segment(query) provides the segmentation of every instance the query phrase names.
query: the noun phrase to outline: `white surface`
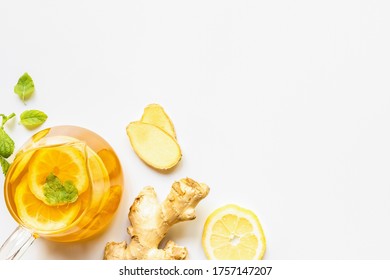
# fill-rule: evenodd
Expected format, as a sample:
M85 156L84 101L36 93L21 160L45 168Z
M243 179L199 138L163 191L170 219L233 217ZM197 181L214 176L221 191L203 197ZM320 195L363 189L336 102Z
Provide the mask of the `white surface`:
M20 279L52 280L54 274L56 280L67 280L74 277L76 270L78 279L113 279L116 275L117 279L125 278L132 279L147 279L151 280L170 279L181 277L187 279L208 279L217 278L213 274L232 279L250 279L297 280L328 279L342 280L346 279L363 280L369 279L386 280L390 279L390 273L389 269L390 261L386 260L349 260L345 261L333 260L288 260L240 261L220 261L198 260L189 262L177 261L166 262L162 261L98 261L94 260L90 261L38 261L23 262L23 269L20 269L21 262L4 261L0 263L0 275L14 275Z
M38 240L26 254L24 259L101 259L105 242L128 240L126 232L128 208L141 188L147 185L154 185L161 199L166 195L173 180L187 176L208 183L211 188L210 195L198 205L196 221L176 225L169 234L176 242L188 247L191 259L204 259L201 243L202 228L207 215L217 207L229 203L235 203L253 210L261 219L268 243L265 259L390 259L390 175L390 82L390 32L389 1L362 0L298 1L144 1L8 1L0 0L0 113L20 113L26 109L40 109L48 113L49 118L44 127L62 124L74 124L94 130L108 140L118 153L126 174L125 193L115 220L108 231L87 243L61 244ZM144 106L150 103L161 103L173 120L184 155L181 165L169 174L161 174L149 168L140 161L132 150L124 130L129 121L140 119ZM25 106L13 92L14 83L27 70L36 83L36 94ZM16 225L0 200L0 242L4 241ZM32 134L14 121L6 127L19 146Z

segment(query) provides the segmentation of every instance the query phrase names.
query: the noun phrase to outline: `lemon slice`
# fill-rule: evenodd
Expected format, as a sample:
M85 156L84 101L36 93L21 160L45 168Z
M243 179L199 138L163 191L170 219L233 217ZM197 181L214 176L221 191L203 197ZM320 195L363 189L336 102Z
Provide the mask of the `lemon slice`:
M28 186L27 176L24 176L18 186L17 186L14 199L18 215L22 222L27 226L36 231L55 231L68 227L76 218L81 208L81 201L62 206L49 206L42 202L41 200L37 199Z
M101 159L102 160L109 175L113 177L120 172L120 164L118 159L113 151L108 149L101 149L97 154Z
M262 259L265 252L266 242L264 234L260 223L256 215L251 211L232 204L229 204L214 211L207 219L203 231L202 242L203 248L208 259L225 260L251 260Z
M99 214L89 218L90 223L83 229L83 235L79 236L79 239L83 239L93 235L101 231L108 226L109 223L118 207L122 194L122 187L118 185L110 187L109 196L105 202Z
M56 147L50 147L42 148L36 152L29 163L28 184L32 193L40 200L47 203L47 198L44 193L44 188L47 179L50 174L54 174L62 182L70 181L77 190L79 196L88 189L89 182L85 156L81 150L73 146L58 146Z
M31 151L23 152L18 152L15 157L13 164L15 167L10 179L10 183L14 183L15 182L22 177L24 169L36 151L32 150Z
M90 171L90 179L93 186L93 194L89 203L90 211L96 207L96 211L99 212L109 195L110 179L106 168L103 162L99 156L92 150L88 149L89 156L88 159L88 167Z

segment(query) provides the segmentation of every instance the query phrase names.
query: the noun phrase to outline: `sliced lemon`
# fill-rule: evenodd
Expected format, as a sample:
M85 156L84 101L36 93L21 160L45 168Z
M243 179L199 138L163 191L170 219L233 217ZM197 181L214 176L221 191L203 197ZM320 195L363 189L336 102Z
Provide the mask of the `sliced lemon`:
M117 157L113 151L108 149L102 149L96 154L100 157L104 164L107 170L108 174L112 177L116 176L120 171L120 165L119 161Z
M17 186L14 199L18 215L21 220L26 226L31 228L35 231L56 231L65 228L71 224L77 217L81 207L81 201L62 206L49 206L42 202L41 200L37 199L28 186L28 180L26 175L22 179L19 185Z
M96 215L92 216L88 219L90 223L83 229L83 235L78 237L80 240L91 236L103 230L107 227L119 205L122 194L122 187L118 185L110 187L109 196L105 202L100 212Z
M110 184L110 179L106 167L101 159L93 150L89 149L88 167L90 171L90 175L91 183L93 186L93 194L91 198L90 205L90 209L97 207L96 211L99 211L107 198L108 198L109 194Z
M32 193L40 200L46 203L46 197L44 193L44 187L49 174L53 174L59 178L61 182L69 181L78 189L78 196L87 190L89 182L85 156L81 150L73 146L58 146L56 147L50 147L42 148L36 152L29 163L28 178L28 184Z
M48 128L46 129L45 129L37 133L32 136L32 142L36 143L37 142L47 135L50 131L52 129Z
M18 153L15 157L15 159L13 163L14 169L14 170L11 174L10 183L13 183L17 181L15 180L21 179L23 171L25 170L26 165L27 165L34 154L35 152L35 150L29 150L31 151L23 152L18 152Z
M262 227L256 215L251 211L232 204L229 204L218 209L209 215L204 226L202 241L203 248L208 259L223 260L251 260L262 259L265 252L266 242Z

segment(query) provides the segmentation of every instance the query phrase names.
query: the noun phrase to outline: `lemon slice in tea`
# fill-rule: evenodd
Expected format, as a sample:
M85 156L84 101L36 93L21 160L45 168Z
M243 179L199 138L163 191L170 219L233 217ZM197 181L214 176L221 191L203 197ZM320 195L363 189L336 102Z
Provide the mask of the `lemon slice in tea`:
M59 206L48 206L40 200L36 198L34 194L29 189L26 175L17 186L14 199L18 216L25 225L37 231L56 231L67 227L76 219L81 208L81 202L79 201L67 205Z
M90 217L90 223L84 228L84 235L80 236L81 239L92 235L99 232L108 226L107 221L110 220L118 205L120 201L122 193L122 189L119 185L110 187L109 197L105 202L103 207L97 216Z
M236 205L230 204L215 210L207 219L204 228L202 239L203 248L208 259L223 260L249 260L262 259L265 252L266 244L265 237L260 223L256 215L251 211L240 207Z
M32 158L29 164L28 177L28 184L32 193L40 200L51 206L53 203L49 203L47 195L45 195L45 188L48 178L53 178L61 183L67 182L73 185L77 190L79 196L88 189L89 182L85 156L81 150L73 146L60 146L56 147L51 147L43 148L37 151ZM60 203L56 205L62 205Z

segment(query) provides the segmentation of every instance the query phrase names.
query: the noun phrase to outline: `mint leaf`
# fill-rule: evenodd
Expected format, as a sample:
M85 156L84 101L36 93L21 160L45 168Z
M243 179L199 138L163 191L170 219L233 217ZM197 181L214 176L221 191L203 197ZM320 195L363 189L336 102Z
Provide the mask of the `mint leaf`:
M35 90L35 88L34 83L32 79L29 75L28 73L24 73L19 79L17 83L14 88L14 92L18 95L23 102L28 99L32 95Z
M4 158L8 158L14 151L15 146L14 142L4 130L1 126L0 131L0 156Z
M3 115L5 114L0 114L0 115L2 118L2 123L1 127L3 128L7 121L13 118L14 116L15 118L15 113L10 114L9 116Z
M8 170L10 165L8 161L2 157L0 155L0 163L2 170L2 171L5 176Z
M78 197L78 191L71 181L65 181L63 184L57 176L50 172L46 179L46 183L43 188L43 192L46 199L46 203L54 206L61 205L69 203L72 203L76 201Z
M20 120L23 125L28 128L33 128L37 127L41 125L46 121L48 117L44 112L37 110L25 110L20 116Z
M15 113L13 113L8 116L4 115L5 114L0 114L0 116L2 119L0 130L0 164L3 174L6 175L10 165L8 161L5 159L8 158L14 151L14 146L15 146L14 142L4 130L4 126L8 120L12 119L15 115Z

